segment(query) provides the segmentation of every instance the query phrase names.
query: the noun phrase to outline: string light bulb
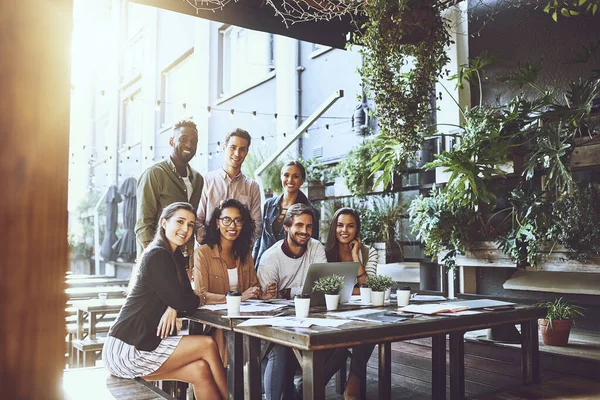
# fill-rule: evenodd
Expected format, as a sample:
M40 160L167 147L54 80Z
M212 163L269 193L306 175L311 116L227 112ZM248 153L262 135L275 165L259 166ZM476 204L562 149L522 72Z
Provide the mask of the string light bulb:
M274 113L274 119L277 119L278 115L277 113Z
M218 152L220 148L220 141L218 141L216 147L216 151Z
M256 120L257 116L257 112L256 111L252 111L253 119L254 120Z
M160 100L156 100L155 111L160 111L161 109L161 102Z
M207 111L206 115L208 119L209 118L211 117L211 107L209 106L207 106Z
M309 138L310 136L309 132L308 131L307 129L304 134L305 139L306 138Z
M187 104L185 103L183 103L182 106L184 110L187 108Z
M235 114L235 110L233 109L231 109L230 112L230 118L233 119Z

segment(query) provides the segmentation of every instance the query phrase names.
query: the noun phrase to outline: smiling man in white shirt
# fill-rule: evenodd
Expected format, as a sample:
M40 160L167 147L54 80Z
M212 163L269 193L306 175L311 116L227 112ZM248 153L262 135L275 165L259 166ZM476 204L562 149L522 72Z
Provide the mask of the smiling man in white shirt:
M240 171L248 153L251 142L251 137L247 131L239 128L227 134L223 145L224 155L224 162L223 167L208 173L204 178L204 189L198 206L197 219L198 226L196 239L200 244L204 238L206 229L205 225L210 219L215 208L224 200L228 198L234 198L247 206L256 225L256 229L253 236L253 241L260 237L262 217L260 188L257 182L246 176Z

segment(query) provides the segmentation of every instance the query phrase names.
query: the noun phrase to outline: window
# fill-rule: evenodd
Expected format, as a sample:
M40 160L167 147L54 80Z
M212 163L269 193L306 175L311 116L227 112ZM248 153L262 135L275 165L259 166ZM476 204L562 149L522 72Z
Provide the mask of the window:
M182 119L189 118L191 114L191 110L194 110L193 101L195 99L194 88L190 83L196 79L194 75L192 51L189 51L166 70L162 73L162 85L164 104L161 115L161 126L166 126Z
M144 8L138 4L126 2L125 7L125 22L124 27L125 45L123 51L123 65L121 79L121 83L127 83L136 77L141 74L141 67L143 64L143 39Z
M319 44L313 42L312 46L312 50L309 56L312 58L314 58L328 51L333 49L332 47Z
M123 99L122 104L122 125L119 140L119 147L131 146L141 142L143 125L142 105L141 91L139 91Z
M264 78L275 69L274 62L274 35L229 25L228 27L221 29L221 95L242 90Z

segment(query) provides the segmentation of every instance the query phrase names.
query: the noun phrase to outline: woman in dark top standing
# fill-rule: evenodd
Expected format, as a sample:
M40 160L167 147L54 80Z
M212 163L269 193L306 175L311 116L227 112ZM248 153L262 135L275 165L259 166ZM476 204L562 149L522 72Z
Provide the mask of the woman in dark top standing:
M257 269L262 254L274 244L285 237L285 231L283 227L283 220L288 208L294 204L301 203L306 205L312 208L316 216L313 226L312 237L319 240L319 213L305 195L300 189L306 178L306 172L304 167L299 161L290 161L283 166L281 173L281 178L283 189L283 194L279 196L267 200L264 205L261 237L256 241L253 252L254 265Z
M205 302L204 294L193 290L185 269L187 261L179 249L191 238L195 222L195 211L189 203L178 202L165 207L160 217L155 237L143 253L133 272L126 301L109 333L103 349L104 364L113 375L124 378L142 377L147 380L178 380L194 384L196 399L225 399L227 395L225 372L214 340L209 336L168 336L175 328L175 311L192 311Z

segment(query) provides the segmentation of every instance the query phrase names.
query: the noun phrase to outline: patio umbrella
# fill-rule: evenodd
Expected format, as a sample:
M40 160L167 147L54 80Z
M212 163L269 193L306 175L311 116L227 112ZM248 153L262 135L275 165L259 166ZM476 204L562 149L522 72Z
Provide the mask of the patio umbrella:
M113 250L113 245L118 239L115 232L117 227L118 219L118 203L122 202L122 198L118 191L117 185L111 185L108 190L105 198L106 208L106 224L105 233L101 248L101 255L105 261L112 261L117 257Z
M135 178L131 177L124 181L119 190L120 194L124 197L123 214L123 226L124 230L123 235L113 246L118 258L120 258L124 261L129 262L133 262L136 257L136 241L134 229L136 221L136 187L137 183Z

